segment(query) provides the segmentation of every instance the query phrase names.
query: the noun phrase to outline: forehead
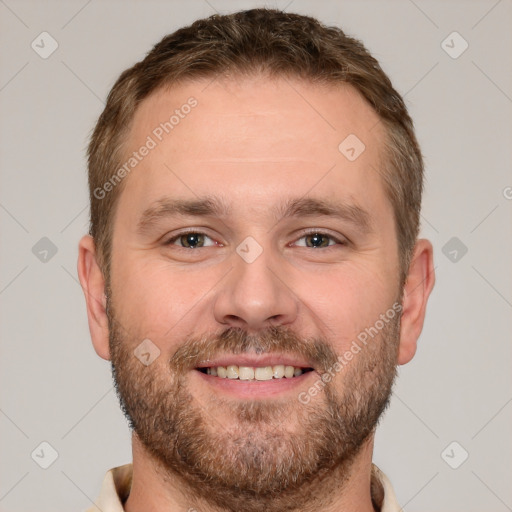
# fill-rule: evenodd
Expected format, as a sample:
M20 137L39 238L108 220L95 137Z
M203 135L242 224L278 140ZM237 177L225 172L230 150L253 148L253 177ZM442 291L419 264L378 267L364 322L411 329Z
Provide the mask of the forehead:
M347 84L333 85L315 84L299 79L256 76L235 79L217 78L186 83L167 89L160 89L144 100L137 110L133 120L129 140L135 142L158 128L159 124L171 121L172 128L170 133L163 132L163 138L172 139L179 148L179 155L184 158L198 157L198 150L202 153L212 153L221 143L224 151L224 160L231 158L263 158L267 155L289 157L291 151L299 157L310 159L327 149L337 152L339 142L350 132L369 142L382 136L380 128L371 134L367 132L379 122L378 116L355 88ZM194 142L201 145L200 149L192 144L184 144L193 130ZM307 143L298 147L297 141L302 140ZM269 145L270 134L276 142ZM257 145L264 140L265 148ZM197 105L191 108L187 105L193 102Z
M381 155L385 137L378 116L357 90L348 85L319 85L298 79L257 76L233 79L219 78L185 83L157 91L143 101L136 112L126 144L127 156L145 145L153 146L127 178L122 196L130 195L132 202L145 203L158 200L164 194L183 196L202 195L213 191L237 191L237 198L251 197L251 204L261 204L277 193L286 193L293 186L296 194L310 190L329 195L339 193L366 200L383 200L383 189L380 177Z

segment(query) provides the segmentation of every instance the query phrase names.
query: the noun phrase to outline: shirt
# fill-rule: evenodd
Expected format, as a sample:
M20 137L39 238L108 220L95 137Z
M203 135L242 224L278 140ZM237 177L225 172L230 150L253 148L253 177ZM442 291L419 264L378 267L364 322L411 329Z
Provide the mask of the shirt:
M99 497L94 504L103 512L124 512L123 504L127 499L130 492L132 480L132 464L126 464L126 465L114 468L108 471L103 481ZM372 464L371 483L371 494L374 507L380 512L400 512L401 510L396 499L395 493L389 480L386 476L376 465ZM86 512L95 512L99 509L92 507Z

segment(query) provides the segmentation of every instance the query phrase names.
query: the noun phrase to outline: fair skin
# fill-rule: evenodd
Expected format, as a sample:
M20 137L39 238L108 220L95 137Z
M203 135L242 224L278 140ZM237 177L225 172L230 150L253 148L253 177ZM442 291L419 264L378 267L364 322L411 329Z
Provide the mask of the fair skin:
M127 141L128 154L140 147L157 126L192 95L199 103L150 153L124 181L114 221L111 278L117 317L124 329L139 340L149 338L162 351L158 361L168 360L187 337L237 326L254 334L271 325L284 325L303 336L323 336L337 354L342 355L365 327L372 326L391 306L399 293L397 236L391 207L378 172L384 133L378 117L354 89L312 86L299 80L271 80L261 77L249 80L223 80L187 83L152 95L140 105ZM303 375L296 385L274 380L259 388L238 380L219 388L196 371L190 371L185 382L195 401L207 408L218 396L231 403L243 400L266 401L281 400L289 412L281 426L289 433L295 432L301 404L296 397L319 377L313 372ZM412 360L423 324L428 297L434 285L432 246L427 240L417 240L405 287L397 364L404 364ZM192 506L176 479L164 479L139 439L133 435L133 485L125 510L186 511ZM110 360L108 323L105 308L105 279L97 263L93 239L85 235L80 242L78 268L80 280L86 297L89 325L95 350L103 359ZM324 512L347 510L373 511L369 492L373 442L371 435L353 463L347 483L333 494ZM222 216L164 216L141 232L136 229L144 211L163 198L196 200L205 196L220 198L231 210ZM356 205L368 213L368 229L350 219L318 214L276 217L272 211L285 200L306 198ZM187 227L205 234L204 247L191 249L164 243ZM348 134L356 134L366 145L365 151L352 163L337 148ZM247 263L235 250L250 235L264 251L253 263ZM330 236L329 247L306 247L315 231ZM229 429L233 420L226 411L216 411L217 427ZM343 391L343 371L335 379L336 390ZM311 406L322 407L321 393L311 399ZM200 501L198 511L214 510L209 504Z

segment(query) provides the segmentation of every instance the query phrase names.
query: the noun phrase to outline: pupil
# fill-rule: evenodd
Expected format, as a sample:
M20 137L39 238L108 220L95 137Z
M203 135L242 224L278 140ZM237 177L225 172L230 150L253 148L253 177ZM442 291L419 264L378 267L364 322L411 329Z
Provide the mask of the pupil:
M200 245L200 237L202 236L196 233L189 233L183 237L185 240L184 246L192 248L196 248L196 244Z
M320 247L324 245L324 239L323 235L319 234L312 234L314 235L310 235L311 245L313 247Z

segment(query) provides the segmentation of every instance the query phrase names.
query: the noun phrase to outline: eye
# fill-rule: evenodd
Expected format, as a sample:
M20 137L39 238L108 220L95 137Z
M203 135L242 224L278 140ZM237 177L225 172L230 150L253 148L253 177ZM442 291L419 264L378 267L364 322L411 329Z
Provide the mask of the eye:
M218 244L205 234L200 232L192 231L179 234L171 238L165 242L165 245L177 245L182 248L193 249L204 247L217 245ZM211 243L206 242L209 240Z
M295 245L311 248L321 248L328 247L336 245L346 245L346 241L337 238L329 234L318 231L314 231L305 234L297 240L303 240L306 242L303 244L298 243Z
M194 249L212 246L221 245L204 233L197 231L183 232L172 237L165 242L165 245L175 245L182 248L189 249ZM302 235L294 245L313 249L320 248L325 248L337 245L346 245L346 241L324 232L318 231L313 231ZM300 243L301 239L305 242Z

